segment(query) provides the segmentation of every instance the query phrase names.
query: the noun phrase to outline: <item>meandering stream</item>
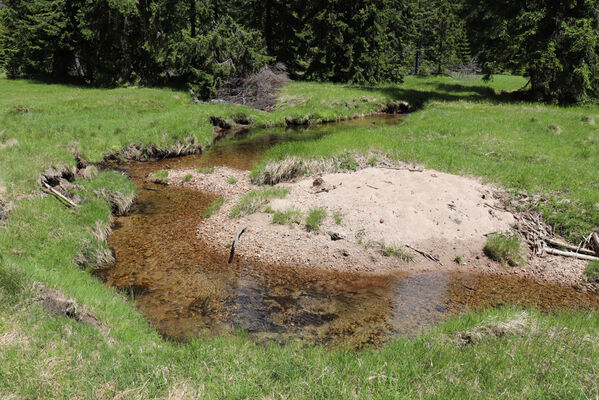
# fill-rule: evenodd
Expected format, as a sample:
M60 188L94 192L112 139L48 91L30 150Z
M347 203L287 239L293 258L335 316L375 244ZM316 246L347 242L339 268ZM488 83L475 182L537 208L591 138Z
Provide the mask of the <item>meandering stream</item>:
M264 151L275 144L285 141L315 140L336 130L384 124L400 124L401 117L379 116L336 124L293 130L279 128L268 130L251 130L219 142L204 154L145 163L131 163L117 166L132 179L138 190L138 201L130 215L117 218L109 243L115 254L117 264L101 274L106 283L131 294L139 308L163 335L178 340L189 340L195 337L229 334L244 330L252 340L285 342L292 340L356 347L382 344L395 334L412 335L448 316L458 314L470 308L506 304L535 305L545 311L573 308L599 309L599 297L570 288L506 276L443 272L411 275L400 271L392 274L344 273L276 265L258 265L241 262L228 265L226 260L208 251L196 233L203 211L214 199L212 195L182 188L157 185L144 181L149 174L158 170L222 166L248 170L261 160Z

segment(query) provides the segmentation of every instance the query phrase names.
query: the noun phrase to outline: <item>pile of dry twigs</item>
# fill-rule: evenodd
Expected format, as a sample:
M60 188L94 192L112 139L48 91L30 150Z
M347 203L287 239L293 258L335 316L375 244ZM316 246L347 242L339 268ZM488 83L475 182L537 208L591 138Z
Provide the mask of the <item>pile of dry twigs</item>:
M536 213L530 212L516 215L517 223L517 228L529 245L537 255L551 254L554 255L592 261L599 261L599 233L593 232L587 236L577 245L570 244L565 240L555 235L551 227L543 223L541 216Z

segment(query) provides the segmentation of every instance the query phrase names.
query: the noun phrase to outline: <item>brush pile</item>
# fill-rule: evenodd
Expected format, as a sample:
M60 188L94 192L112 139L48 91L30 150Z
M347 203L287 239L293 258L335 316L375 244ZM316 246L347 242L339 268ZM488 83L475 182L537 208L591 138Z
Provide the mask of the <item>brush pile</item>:
M599 261L599 234L596 232L592 232L577 245L573 245L568 243L563 239L555 235L550 226L544 224L540 215L532 212L528 212L515 216L517 220L517 228L529 245L532 250L538 255L549 254L592 261Z
M239 104L265 111L273 111L276 104L276 98L282 86L290 82L286 66L281 63L277 63L271 66L262 68L259 72L248 77L235 79L231 80L223 87L218 90L216 99L211 102Z

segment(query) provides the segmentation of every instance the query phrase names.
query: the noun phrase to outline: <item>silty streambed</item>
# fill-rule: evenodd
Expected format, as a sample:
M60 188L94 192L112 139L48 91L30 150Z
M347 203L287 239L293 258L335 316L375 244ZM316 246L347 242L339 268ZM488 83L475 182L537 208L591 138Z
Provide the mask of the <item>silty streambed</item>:
M442 272L421 274L395 273L391 274L345 273L276 265L259 265L240 262L231 264L202 246L196 234L204 209L216 198L209 194L177 187L167 187L146 182L145 177L158 170L222 166L248 170L261 160L263 152L271 146L284 141L315 140L336 130L399 123L401 118L382 116L306 129L290 130L278 129L249 131L221 141L205 154L147 163L130 163L119 167L127 171L138 190L138 200L131 214L117 218L109 243L115 254L117 264L101 274L107 283L133 296L139 308L164 336L179 340L233 333L242 328L255 341L275 340L281 342L296 340L354 347L379 344L396 334L411 335L449 315L455 315L470 308L506 304L534 305L546 311L576 308L599 309L599 297L570 288L506 276Z

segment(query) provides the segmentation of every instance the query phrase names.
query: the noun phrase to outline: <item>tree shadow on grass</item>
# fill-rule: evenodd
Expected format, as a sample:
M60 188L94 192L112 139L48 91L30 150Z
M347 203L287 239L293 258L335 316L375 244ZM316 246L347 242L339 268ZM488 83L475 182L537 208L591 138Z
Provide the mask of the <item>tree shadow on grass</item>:
M522 89L512 92L497 92L490 86L453 83L447 83L431 82L420 85L428 87L419 89L398 87L380 87L376 88L368 87L360 87L361 90L372 92L381 92L393 99L395 101L405 101L409 103L411 107L416 109L421 108L427 103L433 101L442 101L453 102L458 101L489 102L495 104L519 103L528 100L528 91Z

